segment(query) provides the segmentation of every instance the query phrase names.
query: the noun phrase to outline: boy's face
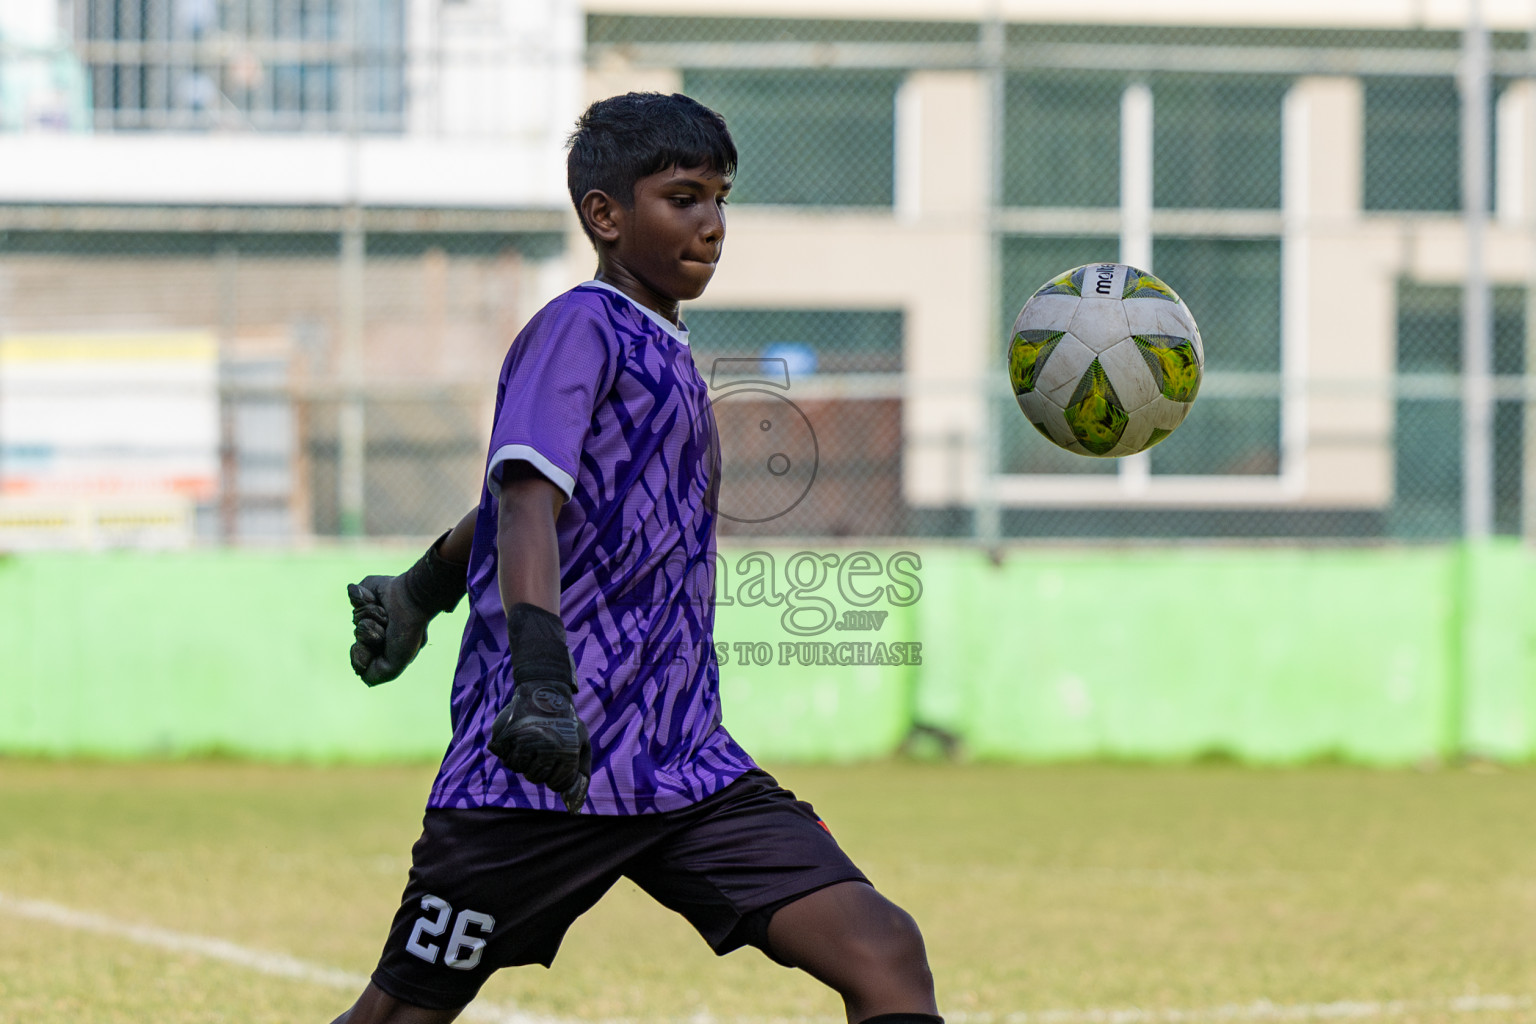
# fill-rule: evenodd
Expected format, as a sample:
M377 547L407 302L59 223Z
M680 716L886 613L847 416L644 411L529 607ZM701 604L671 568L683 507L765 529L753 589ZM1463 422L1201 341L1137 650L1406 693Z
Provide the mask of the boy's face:
M721 254L725 232L724 207L732 182L708 167L683 168L675 166L636 181L633 206L627 209L617 203L608 203L606 224L593 224L607 245L601 255L600 271L622 285L626 276L645 293L634 297L648 305L675 308L676 303L698 298L710 282Z

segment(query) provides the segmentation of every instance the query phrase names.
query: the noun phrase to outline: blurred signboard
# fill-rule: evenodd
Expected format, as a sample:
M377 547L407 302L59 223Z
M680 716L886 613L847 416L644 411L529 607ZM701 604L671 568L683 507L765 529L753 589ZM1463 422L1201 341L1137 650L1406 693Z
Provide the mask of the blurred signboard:
M190 542L193 504L213 499L219 486L218 342L206 331L11 334L0 336L0 547L112 546L150 541L155 547ZM104 523L127 529L97 529Z

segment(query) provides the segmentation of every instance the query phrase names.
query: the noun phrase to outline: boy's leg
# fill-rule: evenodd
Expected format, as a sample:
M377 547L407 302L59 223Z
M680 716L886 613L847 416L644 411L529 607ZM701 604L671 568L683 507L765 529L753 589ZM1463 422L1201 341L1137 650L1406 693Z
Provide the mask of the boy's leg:
M370 982L354 1006L337 1018L331 1024L447 1024L459 1016L464 1007L447 1010L432 1010L404 1003L387 994Z
M841 994L850 1024L885 1015L937 1015L937 1007L922 936L913 918L866 883L849 881L822 888L779 908L770 918L767 929L768 950L778 961L801 969Z
M804 970L842 995L851 1024L891 1014L900 1016L879 1024L937 1024L933 986L920 934L912 918L878 893L841 849L814 810L761 771L750 772L717 794L685 810L662 815L669 830L666 840L627 867L625 873L658 901L688 918L717 952L723 954L746 944L757 946L779 962Z

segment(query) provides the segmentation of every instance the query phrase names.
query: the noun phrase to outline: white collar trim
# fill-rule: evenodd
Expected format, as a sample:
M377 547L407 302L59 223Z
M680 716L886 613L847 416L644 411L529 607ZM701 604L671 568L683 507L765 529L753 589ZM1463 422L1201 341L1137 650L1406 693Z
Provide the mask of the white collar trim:
M660 327L669 335L684 345L689 345L689 333L686 326L674 324L656 312L641 304L617 288L605 282L594 279L582 283L579 287L592 287L608 291L623 298Z

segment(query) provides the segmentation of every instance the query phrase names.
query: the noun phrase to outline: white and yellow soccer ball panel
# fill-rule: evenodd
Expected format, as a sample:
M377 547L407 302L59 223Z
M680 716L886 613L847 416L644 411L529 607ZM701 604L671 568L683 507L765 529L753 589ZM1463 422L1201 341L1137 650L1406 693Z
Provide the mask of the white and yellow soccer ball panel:
M1125 264L1103 263L1080 266L1045 283L1025 305L1015 321L1009 353L1009 376L1021 411L1042 434L1063 449L1087 456L1118 457L1144 450L1166 438L1184 419L1198 391L1203 372L1203 346L1193 314L1174 291L1158 278Z

